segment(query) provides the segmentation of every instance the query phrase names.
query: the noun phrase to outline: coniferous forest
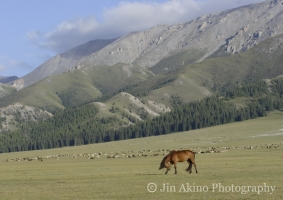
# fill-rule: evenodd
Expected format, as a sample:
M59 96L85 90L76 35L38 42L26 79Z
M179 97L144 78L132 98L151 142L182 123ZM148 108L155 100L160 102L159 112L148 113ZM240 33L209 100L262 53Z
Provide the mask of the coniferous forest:
M53 117L39 123L31 122L21 125L18 130L0 133L0 153L8 152L34 150L80 145L143 137L168 134L180 131L186 131L223 124L257 118L266 116L268 112L275 109L279 110L283 110L283 80L277 79L270 82L260 81L256 83L242 86L226 92L224 95L214 95L198 101L176 105L171 112L152 119L147 118L143 121L131 120L136 124L119 128L110 128L109 124L118 119L112 117L100 119L96 117L98 110L92 103L78 107L70 108L56 112ZM241 106L236 103L237 98L244 98L244 104L242 99Z

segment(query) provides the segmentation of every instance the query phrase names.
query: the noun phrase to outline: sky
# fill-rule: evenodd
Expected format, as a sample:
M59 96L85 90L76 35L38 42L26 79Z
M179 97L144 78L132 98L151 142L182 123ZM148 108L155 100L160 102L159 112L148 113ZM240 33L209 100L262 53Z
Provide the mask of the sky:
M94 39L107 39L119 37L130 32L146 30L156 25L161 24L169 25L187 22L202 15L255 3L263 1L264 0L151 0L127 0L123 1L119 0L0 0L0 76L16 76L21 77L29 73L50 58L65 51Z

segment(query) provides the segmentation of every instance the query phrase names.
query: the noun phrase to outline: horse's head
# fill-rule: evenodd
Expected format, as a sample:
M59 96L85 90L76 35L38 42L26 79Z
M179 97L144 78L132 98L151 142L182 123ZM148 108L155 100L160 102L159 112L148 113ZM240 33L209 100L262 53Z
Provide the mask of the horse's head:
M164 169L162 168L167 168L168 170L168 163L170 158L169 154L167 155L163 158L163 159L160 164L159 170Z

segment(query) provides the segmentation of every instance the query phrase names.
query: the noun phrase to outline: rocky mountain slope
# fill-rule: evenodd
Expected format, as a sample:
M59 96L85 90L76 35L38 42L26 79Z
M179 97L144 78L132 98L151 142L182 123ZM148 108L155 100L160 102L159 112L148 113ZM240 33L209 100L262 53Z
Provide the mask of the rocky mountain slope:
M283 33L283 0L268 0L261 3L246 6L221 12L203 16L186 23L179 24L171 26L161 25L157 26L145 31L141 32L132 33L120 38L101 50L93 54L87 59L79 63L78 67L106 65L111 66L119 62L124 63L126 67L135 67L151 68L159 62L166 58L178 53L188 51L190 54L194 52L194 58L188 56L179 62L185 64L201 61L214 53L222 47L228 53L234 54L248 49L262 41L270 37Z

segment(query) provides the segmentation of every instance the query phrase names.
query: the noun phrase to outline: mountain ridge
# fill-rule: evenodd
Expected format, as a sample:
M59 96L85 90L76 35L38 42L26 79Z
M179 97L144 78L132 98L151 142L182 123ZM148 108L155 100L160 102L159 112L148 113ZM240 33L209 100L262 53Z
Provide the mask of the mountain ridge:
M16 76L11 76L7 77L3 76L0 76L0 83L4 83L2 84L8 83L17 79L19 78Z
M259 3L228 10L199 17L189 22L179 24L170 26L164 25L158 25L148 30L129 34L112 43L101 50L93 54L87 59L79 63L79 67L104 65L111 66L119 62L123 63L131 67L136 66L148 69L152 67L167 57L174 53L184 51L199 51L199 57L192 62L198 62L203 60L223 46L226 52L234 54L246 50L267 38L283 33L283 6L281 1L266 1ZM185 59L184 64L189 64Z
M15 87L19 90L47 77L65 72L71 69L86 67L113 66L119 63L124 63L125 69L134 68L140 68L149 69L171 56L177 53L184 52L187 56L184 60L180 61L181 65L199 62L207 58L221 49L228 54L233 54L245 51L266 39L283 33L283 0L266 0L262 2L231 9L198 17L188 22L171 25L158 25L144 31L132 32L115 39L103 40L95 40L81 45L63 53L55 56L45 62L30 73L19 79L11 83ZM170 70L170 66L165 69L163 70ZM188 56L193 53L195 56Z
M73 68L77 68L78 62L86 58L93 53L103 48L117 39L96 39L98 40L93 40L73 48L63 53L57 55L48 60L39 66L34 70L28 74L15 81L11 82L11 85L15 87L19 90L39 81L47 77L65 72Z

